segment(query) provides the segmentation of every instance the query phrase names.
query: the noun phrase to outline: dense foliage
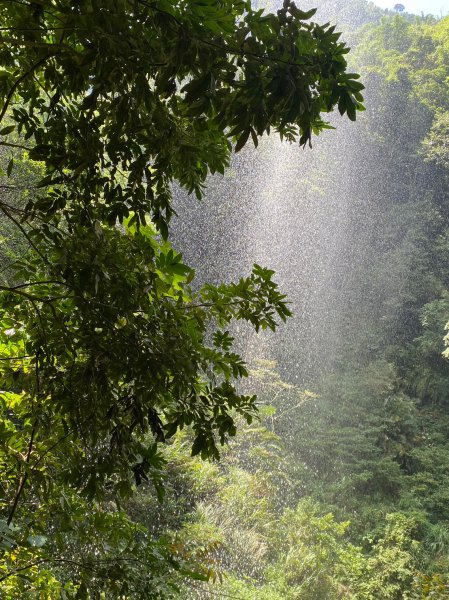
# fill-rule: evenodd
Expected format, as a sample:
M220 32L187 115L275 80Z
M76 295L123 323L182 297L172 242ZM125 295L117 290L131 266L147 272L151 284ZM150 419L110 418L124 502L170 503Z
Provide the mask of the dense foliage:
M193 232L192 221L203 221L204 244L195 250L202 279L216 281L242 268L228 263L238 231L234 210L240 215L246 154L226 178L210 179L207 204L187 207L180 188L202 195L206 176L227 166L232 142L239 147L270 129L307 144L310 132L322 128L320 113L336 103L342 113L360 102L360 84L345 73L344 48L331 28L315 25L289 4L270 18L242 3L118 3L106 18L102 3L44 1L3 10L16 34L3 33L4 91L11 101L4 115L1 162L4 171L2 235L14 241L1 246L2 274L2 424L0 439L3 469L1 544L5 555L0 589L5 597L237 598L247 600L416 600L449 596L449 420L447 412L449 388L449 211L448 206L449 20L387 13L362 0L321 3L327 16L340 18L354 47L350 68L363 73L368 109L357 123L336 122L343 136L326 136L288 194L301 206L302 196L330 219L343 212L346 239L327 276L333 310L322 313L320 331L292 323L289 335L270 338L276 361L256 360L247 383L234 384L248 372L230 332L235 318L269 330L290 312L269 271L258 266L237 284L198 285L193 271L167 241L167 223L175 207L188 225L176 234L181 246ZM214 237L218 231L226 237L226 249L218 252ZM177 182L175 206L171 204L171 181ZM147 39L141 33L149 26L159 34ZM253 2L277 10L277 2ZM296 94L306 94L305 112ZM82 20L83 25L70 27L66 20Z
M190 572L197 562L186 545L153 536L150 529L124 509L136 486L149 479L162 499L165 461L160 445L188 426L191 454L218 459L218 446L235 434L237 417L250 423L256 412L255 396L237 391L234 381L247 375L245 364L235 351L228 327L232 320L248 321L256 330L274 327L291 313L269 270L254 264L251 274L235 283L192 287L194 272L167 241L173 183L201 198L207 174L224 171L231 153L274 129L281 137L305 145L326 126L321 114L336 108L352 120L363 107L359 77L347 72L345 56L349 50L332 27L309 22L315 11L303 12L288 0L277 14L265 14L244 1L48 0L1 3L0 66L2 191L2 234L15 240L2 254L0 293L0 460L2 467L0 542L2 553L0 588L3 597L148 598L169 596L184 576L208 577L203 571Z

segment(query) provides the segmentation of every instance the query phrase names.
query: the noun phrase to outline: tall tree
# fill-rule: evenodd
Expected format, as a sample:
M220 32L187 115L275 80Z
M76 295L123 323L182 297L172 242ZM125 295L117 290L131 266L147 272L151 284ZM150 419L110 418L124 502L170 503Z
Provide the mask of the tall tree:
M303 12L288 0L275 16L251 9L251 3L238 0L175 1L119 0L21 0L2 3L0 47L1 144L7 177L13 177L17 156L40 165L43 172L14 203L0 201L0 209L22 237L28 252L9 265L0 288L1 409L0 448L3 469L1 543L5 553L0 582L8 599L40 592L80 597L153 597L166 594L171 570L182 566L182 553L175 559L119 510L122 502L143 479L152 479L162 495L163 464L157 446L185 425L193 428L192 454L218 458L218 443L235 434L235 412L250 421L256 412L255 397L238 394L232 381L247 374L243 360L231 350L233 341L226 328L232 319L244 319L257 328L272 328L291 313L272 279L273 272L255 265L252 274L235 284L190 288L194 273L167 241L171 208L171 185L174 181L200 198L208 173L224 172L230 153L271 130L303 145L326 126L321 115L336 106L353 121L363 106L358 76L346 73L346 47L332 27L309 22L315 11Z

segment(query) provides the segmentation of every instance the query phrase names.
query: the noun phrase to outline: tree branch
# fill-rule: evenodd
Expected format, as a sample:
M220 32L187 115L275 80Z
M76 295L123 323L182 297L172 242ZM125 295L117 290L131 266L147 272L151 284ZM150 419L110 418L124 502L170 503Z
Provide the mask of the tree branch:
M265 61L284 64L290 66L301 67L305 66L294 62L282 59L278 57L272 57L268 55L263 55L253 52L231 47L225 44L218 44L192 35L192 39L198 42L218 49L237 56L250 56L264 62ZM137 0L138 3L154 11L165 15L171 18L180 28L184 27L183 23L176 17L170 13L145 0Z
M60 285L68 288L73 290L73 286L67 283L56 280L45 280L41 281L29 282L8 287L9 291L14 291L23 288L30 287L36 285L47 285L51 284ZM7 286L3 286L4 290Z
M22 567L10 571L0 578L0 582L4 581L10 577L14 576L18 573L32 568L48 561L47 559L43 559L28 564Z
M13 97L15 92L22 82L29 76L34 73L34 71L47 61L51 56L54 56L54 53L49 53L38 61L27 71L18 78L12 86L6 98L5 103L0 113L0 122L2 121L6 113L10 103ZM2 38L0 38L0 43L2 42Z
M4 291L14 293L22 296L28 299L33 302L40 301L43 299L34 296L18 289L8 286L0 285L0 291Z

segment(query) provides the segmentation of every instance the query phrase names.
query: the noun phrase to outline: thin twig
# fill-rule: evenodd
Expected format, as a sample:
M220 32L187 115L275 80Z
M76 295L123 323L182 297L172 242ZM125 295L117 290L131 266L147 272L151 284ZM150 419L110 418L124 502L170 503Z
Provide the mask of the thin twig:
M0 185L0 189L6 190L9 191L19 191L33 189L37 189L36 186L17 186L3 185L4 184ZM25 211L11 206L7 204L0 200L0 204L4 204L11 210L23 213L25 213ZM0 145L2 145L1 142Z
M199 308L207 308L216 307L218 303L210 302L203 303L193 304L175 307L184 310L189 310ZM221 303L220 306L234 306L241 305L247 300L242 298L238 300L226 302Z
M13 148L20 149L28 151L32 150L30 149L32 148L22 145L13 143L2 141L1 143L0 141L0 146L10 147Z
M0 582L4 581L10 577L14 576L18 573L32 568L48 561L47 559L43 559L28 564L22 567L18 568L15 569L5 574L4 576L0 577Z
M17 207L15 207L1 200L0 201L0 211L2 206L5 207L9 211L23 215L28 219L36 219L57 230L62 233L66 233L56 225L33 213ZM39 189L35 186L6 186L0 185L0 189L5 189L9 191Z
M11 26L6 27L0 27L0 31L10 31L19 32L40 31L44 32L51 31L65 30L70 31L87 31L87 28L78 28L72 27L74 28L58 27L48 27L26 28L17 27Z
M0 203L0 209L19 229L27 240L30 245L46 264L48 264L48 262L44 255L40 251L31 239L26 231L19 221L8 212L10 211L6 208L4 203ZM1 122L1 117L0 120Z
M60 558L44 558L12 570L0 577L0 582L1 582L9 578L22 571L27 570L45 563L49 563L58 564L58 563L67 564L89 571L94 572L97 565L101 565L105 563L117 562L136 562L146 567L147 563L140 559L133 557L116 557L109 559L98 559L92 562L92 566L72 559Z
M53 284L63 286L73 290L73 286L64 282L63 282L56 280L44 280L42 281L28 282L8 287L9 291L14 291L20 289L37 285L46 285Z
M42 299L27 293L21 290L12 288L13 287L2 285L0 285L0 291L4 291L13 293L24 297L33 302L39 301L38 302L42 301Z
M37 42L24 40L20 40L12 37L8 37L0 36L0 44L8 44L18 46L26 46L34 48L38 48L55 49L61 47L67 50L75 52L75 50L70 47L65 45L61 46L57 44L41 42ZM31 72L32 72L36 69L33 68ZM27 75L31 73L28 72Z
M13 357L0 357L0 361L16 361L28 358L33 358L36 356L32 355L21 355L23 356Z
M28 478L28 472L25 470L21 475L17 491L15 495L11 509L7 521L7 525L9 526L13 519L22 493L25 485ZM31 454L33 448L34 440L37 428L37 420L35 420L31 433L26 456L25 463L28 464L30 460Z

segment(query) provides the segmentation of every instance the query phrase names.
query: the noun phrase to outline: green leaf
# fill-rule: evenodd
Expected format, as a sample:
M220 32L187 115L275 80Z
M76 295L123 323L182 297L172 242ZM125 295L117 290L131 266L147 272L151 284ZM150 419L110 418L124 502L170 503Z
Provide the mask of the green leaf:
M236 153L240 151L243 148L247 141L252 130L248 129L241 134L237 140L237 142L234 150L235 150Z
M0 135L2 135L4 136L10 133L15 130L15 125L11 125L6 127L5 127L0 130Z
M42 535L38 535L34 536L30 536L27 538L27 542L28 542L30 546L39 548L44 546L45 545L47 541L47 537Z

